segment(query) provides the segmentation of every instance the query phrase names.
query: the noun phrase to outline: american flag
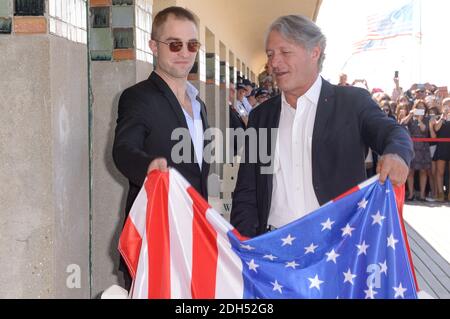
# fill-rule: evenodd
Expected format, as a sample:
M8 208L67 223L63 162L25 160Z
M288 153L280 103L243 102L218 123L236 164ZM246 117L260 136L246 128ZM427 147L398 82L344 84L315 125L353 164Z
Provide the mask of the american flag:
M367 34L364 39L353 44L353 49L354 53L371 50L386 49L386 40L402 36L410 36L414 34L414 16L415 0L411 0L396 8L387 12L375 14L368 17L367 22Z
M170 168L169 172L151 171L131 210L120 238L119 249L128 266L133 278L133 284L130 294L130 298L200 298L204 299L223 298L239 299L272 298L304 298L413 299L417 297L412 265L409 257L405 235L399 215L394 190L389 181L381 185L376 177L358 186L312 213L284 227L251 239L244 238L190 186L176 170Z

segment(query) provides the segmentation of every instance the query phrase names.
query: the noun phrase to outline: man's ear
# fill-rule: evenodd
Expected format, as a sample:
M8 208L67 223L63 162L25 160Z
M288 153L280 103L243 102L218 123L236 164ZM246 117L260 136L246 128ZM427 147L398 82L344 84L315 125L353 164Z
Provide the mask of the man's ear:
M317 46L313 48L311 52L311 56L314 60L318 61L320 57L322 50L319 46Z
M159 56L158 55L158 51L157 42L153 40L150 40L148 44L150 49L155 57Z

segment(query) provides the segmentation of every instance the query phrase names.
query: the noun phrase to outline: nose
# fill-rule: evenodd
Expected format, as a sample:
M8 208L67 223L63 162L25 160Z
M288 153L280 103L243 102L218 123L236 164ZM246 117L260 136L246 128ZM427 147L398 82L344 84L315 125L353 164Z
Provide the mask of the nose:
M186 43L184 43L182 48L178 53L179 56L183 58L188 58L191 53L189 51Z
M276 70L280 65L281 61L280 55L274 52L275 53L272 53L271 57L270 57L268 62L271 67Z

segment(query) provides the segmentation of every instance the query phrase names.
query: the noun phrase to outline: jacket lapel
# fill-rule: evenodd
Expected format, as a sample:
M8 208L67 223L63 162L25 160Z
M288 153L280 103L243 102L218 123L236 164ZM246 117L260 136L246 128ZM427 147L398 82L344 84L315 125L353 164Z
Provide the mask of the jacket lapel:
M281 95L277 95L279 96L273 101L274 107L273 106L274 113L270 114L272 120L269 125L268 142L270 141L271 137L270 133L272 129L278 129L279 127L281 111L281 104L282 102ZM266 182L262 181L261 185L267 185L267 208L263 211L268 215L263 218L268 217L271 205L273 186L273 173L271 174L262 174L260 178L266 179ZM274 160L276 143L277 141L277 137L275 140L275 145L273 148L274 150L271 154L271 166L275 165ZM272 145L268 145L267 147L268 151L270 148ZM268 225L263 225L266 226Z
M171 108L176 115L178 121L180 126L183 127L188 128L186 120L180 104L172 91L165 81L155 72L152 72L149 78L160 90L162 92L169 102Z
M322 79L322 87L317 107L313 132L312 145L312 161L314 164L314 158L317 158L318 154L318 148L320 144L324 134L326 131L327 125L333 112L332 113L331 109L334 105L334 89L332 85L328 82Z

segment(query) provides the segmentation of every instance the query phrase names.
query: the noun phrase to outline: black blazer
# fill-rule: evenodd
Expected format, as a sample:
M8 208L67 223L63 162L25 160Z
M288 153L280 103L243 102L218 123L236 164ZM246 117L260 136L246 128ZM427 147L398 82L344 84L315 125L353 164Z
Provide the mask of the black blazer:
M209 169L209 164L203 160L201 172L195 160L195 153L191 140L191 161L187 163L174 163L171 158L172 147L180 141L171 139L172 130L182 127L188 129L187 123L181 106L173 92L160 76L153 72L148 79L137 84L125 90L122 94L119 101L117 124L113 148L113 159L118 169L129 181L129 190L127 199L126 210L127 215L145 179L150 162L157 157L162 157L166 158L169 166L176 168L203 197L207 198L207 180ZM197 97L201 105L201 115L204 131L208 128L205 104Z
M406 131L393 120L387 117L372 99L366 90L353 87L341 87L332 85L323 79L321 92L317 108L312 143L312 170L313 186L320 205L324 204L360 183L366 179L365 160L369 146L379 154L395 153L402 157L409 166L414 154L411 139ZM240 165L237 183L233 198L231 217L231 222L241 234L250 237L264 233L267 228L267 224L271 203L273 174L261 174L261 167L269 166L273 158L274 145L271 145L269 137L266 148L271 156L269 163L263 163L258 150L257 163L248 163L248 144L246 143L245 162ZM278 128L281 109L281 95L270 99L253 110L250 114L248 128ZM260 143L258 139L257 149Z

